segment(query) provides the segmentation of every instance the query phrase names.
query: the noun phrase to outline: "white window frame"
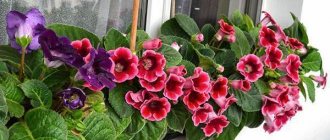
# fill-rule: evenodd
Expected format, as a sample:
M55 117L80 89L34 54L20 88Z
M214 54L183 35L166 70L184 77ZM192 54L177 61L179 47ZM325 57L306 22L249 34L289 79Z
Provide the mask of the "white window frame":
M169 19L170 19L171 9L171 0L148 0L147 10L146 25L146 29L145 27L146 32L151 36L149 37L157 37L159 34L160 28L163 23Z

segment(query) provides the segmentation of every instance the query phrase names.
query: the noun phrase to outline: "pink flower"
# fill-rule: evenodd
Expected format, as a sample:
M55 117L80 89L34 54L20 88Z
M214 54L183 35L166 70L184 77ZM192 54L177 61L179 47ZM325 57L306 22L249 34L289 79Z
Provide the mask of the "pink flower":
M164 93L163 93L165 97L169 98L168 99L177 101L179 97L180 97L184 94L183 89L184 84L186 79L181 76L179 76L175 74L170 74L166 82L165 89L164 88Z
M223 132L223 128L227 127L229 123L229 121L228 121L226 116L222 115L220 115L210 120L203 129L203 131L205 135L205 136L209 137L215 133L220 134Z
M204 107L200 107L194 111L192 118L192 120L195 126L197 126L201 123L205 123L208 119L211 114L214 113L213 108L210 104L206 103L202 106Z
M171 47L175 49L177 51L179 51L181 47L182 46L179 46L177 42L173 42L171 45Z
M272 98L267 96L263 96L263 105L261 111L264 116L269 116L279 113L282 109L281 105L276 100Z
M231 87L237 90L240 90L244 92L247 92L251 90L251 83L249 81L245 80L234 80L232 81L231 82Z
M214 98L214 100L216 103L220 108L219 113L221 114L227 110L231 104L235 103L236 101L237 103L237 100L234 95L232 95L228 97L224 97Z
M235 30L233 26L227 23L222 19L217 23L220 25L220 29L218 31L215 36L217 39L219 41L223 39L226 41L230 42L231 43L235 42L236 39L235 34Z
M140 110L140 108L144 101L148 100L152 98L157 97L156 95L152 93L147 91L148 90L141 90L136 93L132 92L133 91L128 91L125 96L125 101L126 99L127 104L131 105L135 108L139 110Z
M282 40L285 42L287 42L288 38L285 34L281 27L279 25L272 17L270 14L264 11L261 12L265 14L265 16L261 21L261 25L263 26L267 26L270 22L275 28L275 32L276 30L275 35L276 39L278 42Z
M260 59L256 55L252 54L248 54L248 55L242 57L238 63L237 64L237 69L245 78L245 80L247 80L251 82L255 82L256 81L261 77L262 77L264 72L263 65Z
M289 45L291 49L298 50L302 49L303 47L304 49L304 44L303 44L298 40L294 38L289 38L288 41L288 45Z
M269 68L274 70L276 68L280 65L283 54L281 50L279 48L275 47L271 47L273 46L266 48L265 62L266 66L270 67Z
M130 50L129 49L124 47L121 47L114 50L108 52L111 54L111 59L115 64L115 66L112 72L114 74L115 78L115 82L121 83L127 81L125 80L130 80L134 78L138 73L138 67L137 69L138 62L138 58L136 55L132 54Z
M181 66L173 66L167 69L167 73L171 73L175 74L179 76L185 76L187 73L187 71L184 65L179 65Z
M259 34L259 44L262 46L267 48L268 47L276 47L280 44L279 43L276 38L275 33L274 31L270 29L265 26L264 26L260 29Z
M139 61L138 67L139 73L138 71L137 77L145 80L151 82L152 82L158 79L156 78L162 76L166 73L163 70L166 64L166 61L164 56L163 55L152 50L146 50L143 54L142 58Z
M195 40L198 42L200 42L204 41L204 37L202 33L200 33L195 36Z
M287 72L287 74L291 79L297 83L299 83L300 79L299 78L299 68L302 63L301 64L300 57L294 54L290 54L290 56L289 54L285 60L281 62L281 67L280 65L279 69L285 72Z
M143 118L146 119L150 121L160 121L165 118L170 111L171 105L168 100L165 97L161 98L155 97L149 100L148 100L141 105L141 109L140 112Z
M226 97L228 90L228 79L226 77L220 76L216 81L212 82L212 85L211 83L212 88L210 94L211 92L211 97L214 99L221 97Z
M157 77L157 79L155 81L151 82L148 81L144 79L139 79L139 82L143 88L144 87L147 91L154 92L158 92L162 90L165 86L166 76L166 74L161 75L163 76Z
M327 74L326 72L325 76L313 76L315 75L310 76L315 82L319 82L317 83L323 87L323 89L324 89L326 85L327 81Z
M143 42L143 48L147 50L157 50L161 48L162 46L162 41L158 38L149 40Z
M209 91L210 89L210 78L208 74L209 73L204 72L202 68L200 67L196 67L194 71L194 74L186 79L185 88L191 88L197 92L204 93Z
M200 93L193 90L189 90L185 91L185 93L186 94L183 98L183 101L186 106L191 110L193 111L197 109L200 105L204 104L205 102L209 100L210 97L208 93Z
M78 54L82 56L82 57L86 57L90 52L91 49L93 48L91 44L89 39L85 38L81 40L72 41L71 44Z

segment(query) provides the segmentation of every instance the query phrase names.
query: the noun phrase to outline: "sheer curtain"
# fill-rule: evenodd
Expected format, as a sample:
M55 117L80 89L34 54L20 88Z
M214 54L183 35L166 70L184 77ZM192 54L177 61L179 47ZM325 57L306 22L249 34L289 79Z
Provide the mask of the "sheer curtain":
M104 35L109 28L115 28L121 31L125 31L131 23L131 18L132 4L133 0L0 0L0 44L4 44L7 43L6 26L5 16L8 11L13 10L24 12L33 7L40 9L44 14L48 23L61 23L75 25L86 29L100 36ZM146 0L142 0L141 3L146 5ZM144 16L141 16L143 21ZM146 9L142 8L141 10Z

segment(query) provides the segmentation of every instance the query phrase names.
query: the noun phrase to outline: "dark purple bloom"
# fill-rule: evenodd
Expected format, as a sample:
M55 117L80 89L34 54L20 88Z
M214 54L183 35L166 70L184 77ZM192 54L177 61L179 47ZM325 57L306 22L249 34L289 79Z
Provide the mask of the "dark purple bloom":
M45 61L48 66L51 67L57 67L64 63L77 68L80 68L84 63L83 57L78 54L70 43L69 39L64 37L58 37L55 33L54 31L47 29L41 34L39 38L39 42L43 51L45 57Z
M111 89L115 86L114 80L114 76L111 72L111 71L114 67L114 63L113 62L110 58L110 54L100 47L97 51L93 49L90 51L89 58L85 59L86 63L86 64L79 68L79 72L77 76L78 79L83 79L85 82L84 86L96 91L102 90L105 86Z
M72 110L79 109L83 107L86 99L86 95L82 90L78 88L73 87L62 91L60 94L62 97L64 105Z
M40 46L38 42L38 38L41 33L45 30L44 26L46 22L45 19L42 14L38 9L32 8L34 9L29 10L26 14L21 13L17 11L10 11L7 15L6 17L7 27L6 26L8 37L9 35L10 42L12 47L19 50L25 46L21 46L15 41L18 39L23 39L21 38L30 39L28 47L27 45L27 50L28 52L32 50L37 50Z

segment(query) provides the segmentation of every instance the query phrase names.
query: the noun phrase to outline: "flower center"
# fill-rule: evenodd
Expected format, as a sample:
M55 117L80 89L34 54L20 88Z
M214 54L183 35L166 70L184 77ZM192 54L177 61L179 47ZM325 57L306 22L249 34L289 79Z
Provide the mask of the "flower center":
M79 96L77 94L73 94L69 99L70 103L71 102L79 99Z
M115 66L115 71L118 72L122 72L124 68L124 65L120 64L122 63L117 63Z
M252 66L248 65L246 65L245 68L245 72L249 73L252 72Z
M148 59L144 59L143 61L143 65L146 70L147 70L151 69L152 65L153 65L152 60Z

